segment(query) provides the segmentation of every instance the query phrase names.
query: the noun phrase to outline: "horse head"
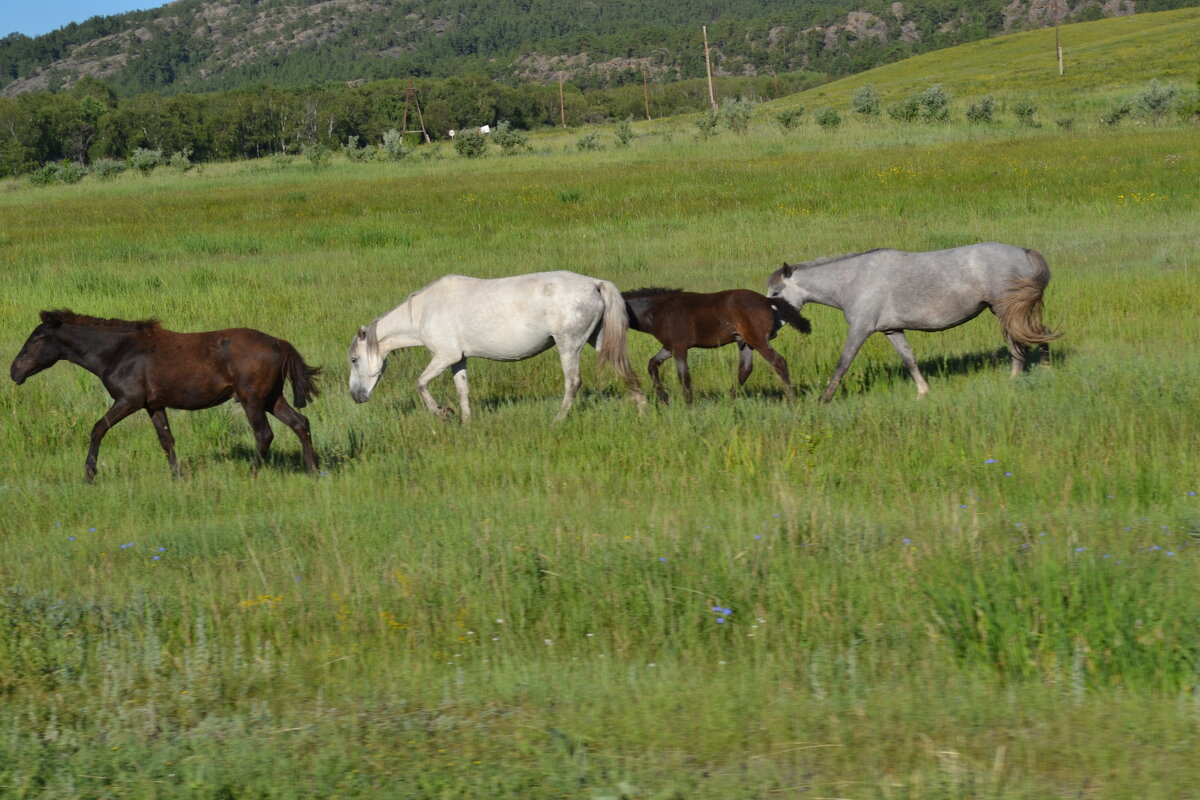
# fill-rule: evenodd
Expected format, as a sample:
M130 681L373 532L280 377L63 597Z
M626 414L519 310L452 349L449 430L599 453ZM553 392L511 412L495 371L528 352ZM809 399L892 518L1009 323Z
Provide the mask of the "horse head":
M386 359L381 355L376 330L376 323L372 322L369 326L361 326L351 341L348 352L350 367L349 388L352 398L359 403L366 402L386 367Z
M10 366L10 378L20 386L27 378L52 366L64 357L64 351L56 333L61 325L61 313L42 311L41 316L43 321L32 332Z

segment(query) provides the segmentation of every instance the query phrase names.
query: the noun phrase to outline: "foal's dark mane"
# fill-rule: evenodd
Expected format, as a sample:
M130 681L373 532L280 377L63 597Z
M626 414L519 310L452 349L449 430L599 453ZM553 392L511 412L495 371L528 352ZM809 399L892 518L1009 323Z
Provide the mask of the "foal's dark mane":
M627 299L636 299L645 297L662 295L667 294L678 294L684 290L678 288L674 289L659 287L645 287L630 291L623 292L623 296Z
M138 332L161 329L161 324L157 317L134 321L115 318L100 318L77 313L67 309L41 311L40 317L42 321L54 327L64 324L68 324L121 331Z

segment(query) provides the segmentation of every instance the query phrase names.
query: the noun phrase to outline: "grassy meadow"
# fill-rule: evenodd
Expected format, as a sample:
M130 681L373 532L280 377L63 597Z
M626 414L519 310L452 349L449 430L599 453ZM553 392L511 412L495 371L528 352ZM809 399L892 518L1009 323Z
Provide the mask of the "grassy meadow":
M636 124L630 147L578 152L579 130L535 135L529 154L468 160L437 146L400 164L263 160L52 187L0 183L0 349L12 358L46 307L128 319L156 316L175 331L250 325L287 339L323 370L323 394L307 410L323 472L305 475L293 433L275 422L274 463L251 476L252 435L238 406L170 415L185 476L172 480L147 415L132 416L105 437L94 486L82 481L89 428L109 405L98 379L67 363L0 391L0 697L0 796L27 798L834 798L1195 798L1200 730L1200 314L1200 129L1174 118L1101 127L1090 112L1069 129L963 122L964 101L990 89L969 79L985 41L965 49L951 122L933 125L847 119L837 130L775 125L774 110L830 102L871 79L890 98L924 86L889 82L887 70L920 70L922 58L758 108L748 132L701 139L688 119ZM635 287L757 288L780 263L877 247L932 249L990 240L1038 248L1052 267L1045 320L1064 333L1052 360L1014 381L991 314L947 332L909 336L932 390L923 401L883 337L868 340L831 405L815 402L836 363L846 325L836 310L809 305L810 337L785 328L776 341L801 395L788 406L772 371L759 360L743 396L731 400L735 350L692 351L695 407L654 405L640 418L621 385L586 353L583 393L567 421L553 426L562 377L553 352L519 364L469 363L475 417L470 428L434 419L414 392L426 351L397 351L369 404L354 405L346 390L345 350L353 331L443 273L500 276L562 267ZM1100 108L1167 74L1152 56L1103 85L1028 79L1042 107ZM1064 39L1165 17L1186 37L1200 18L1192 11L1064 27ZM634 332L630 352L639 374L658 345ZM1200 71L1195 50L1160 50L1186 58L1191 82ZM433 391L454 398L448 376Z

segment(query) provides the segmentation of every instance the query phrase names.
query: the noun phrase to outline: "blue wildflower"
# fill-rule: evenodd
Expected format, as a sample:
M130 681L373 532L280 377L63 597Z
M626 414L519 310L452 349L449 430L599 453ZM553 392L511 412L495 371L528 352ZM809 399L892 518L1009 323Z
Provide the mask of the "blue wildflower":
M997 463L997 459L993 458L988 458L983 462L986 466L986 464L990 464Z

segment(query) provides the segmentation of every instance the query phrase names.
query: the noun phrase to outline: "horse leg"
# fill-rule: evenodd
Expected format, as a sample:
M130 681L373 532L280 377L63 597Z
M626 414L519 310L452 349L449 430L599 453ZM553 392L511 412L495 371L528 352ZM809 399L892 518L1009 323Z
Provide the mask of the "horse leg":
M790 379L789 369L785 359L764 341L761 346L755 348L759 353L773 368L783 383L786 400L790 402L794 400L794 391Z
M573 404L576 395L581 385L579 362L583 341L574 347L566 343L555 342L559 349L560 361L564 377L564 395L562 405L554 421L562 421Z
M902 330L885 331L885 335L897 351L908 371L917 385L918 397L922 397L928 394L929 387L919 369L912 350Z
M469 422L471 414L469 402L469 393L468 378L466 368L466 359L464 358L451 366L452 374L459 403L459 412L463 423Z
M137 411L142 406L138 403L128 399L117 399L107 412L95 424L91 432L89 449L85 464L85 480L89 483L93 482L96 472L96 466L100 442L109 429L119 422Z
M256 474L262 463L267 460L270 446L273 440L273 433L266 417L265 409L260 401L242 398L243 408L254 434L256 442L256 450L251 472Z
M659 401L665 404L669 403L670 398L660 377L659 372L660 365L670 357L670 351L664 347L654 356L650 360L648 364L648 372L654 384Z
M821 402L830 402L842 378L859 350L866 339L873 331L866 329L856 329L852 327L848 332L844 347L832 377L821 397Z
M169 426L168 419L164 409L146 410L151 418L156 430L161 445L165 453L174 477L179 478L180 472L174 448L175 441Z
M452 356L439 353L435 353L433 358L418 378L417 389L428 410L443 419L448 419L454 415L454 409L439 405L428 389L429 383L435 378L462 359L461 353Z
M736 399L741 388L752 372L753 367L753 363L752 359L753 351L744 341L739 341L737 344L739 356L738 368L737 385L730 389L730 393L731 399Z
M684 348L675 350L674 355L678 376L683 389L685 403L690 406L693 401L692 385L687 360L687 349Z
M1016 378L1024 371L1027 353L1025 347L1006 332L1005 337L1011 356L1012 364L1010 373L1012 378Z
M317 472L318 465L311 439L310 425L307 417L296 410L280 395L271 409L271 413L295 432L301 444L304 461L309 472Z

